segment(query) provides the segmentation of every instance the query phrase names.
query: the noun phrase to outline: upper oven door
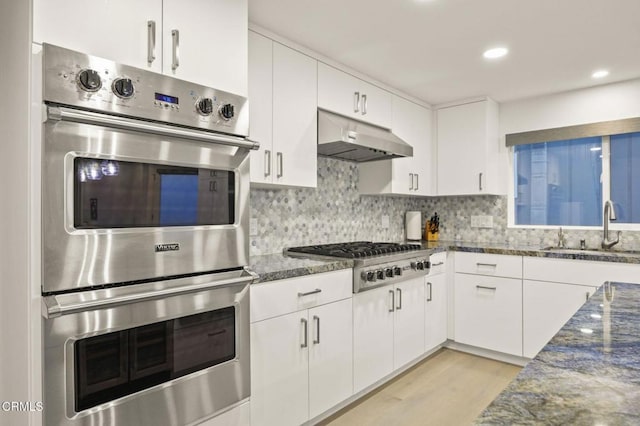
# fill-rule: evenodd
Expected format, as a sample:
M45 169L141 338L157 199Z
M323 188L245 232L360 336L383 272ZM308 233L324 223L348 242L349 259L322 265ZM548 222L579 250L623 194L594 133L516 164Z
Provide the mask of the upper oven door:
M43 292L48 293L91 286L241 267L248 264L248 243L249 149L232 138L212 134L62 108L49 108L49 118L43 125Z

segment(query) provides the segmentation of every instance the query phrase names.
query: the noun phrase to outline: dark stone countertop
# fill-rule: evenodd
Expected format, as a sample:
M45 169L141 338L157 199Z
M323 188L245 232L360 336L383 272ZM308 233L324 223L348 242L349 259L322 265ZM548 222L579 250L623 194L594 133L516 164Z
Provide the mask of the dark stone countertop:
M604 252L595 251L565 250L544 250L540 247L527 245L484 242L443 241L431 242L423 241L419 243L432 254L445 251L452 251L540 257L594 261L601 261L640 264L640 252L622 252L613 250ZM335 259L327 260L309 259L287 256L283 254L270 254L266 255L250 256L250 269L260 276L259 282L271 281L348 268L353 268L353 261L348 259ZM405 241L409 243L417 243L412 241Z
M261 277L255 283L272 281L337 270L353 268L353 261L348 259L322 260L316 260L286 256L282 254L269 254L269 255L250 256L250 269Z
M636 425L640 424L640 308L640 284L613 283L604 284L562 328L532 361L528 363L515 379L484 411L475 422L480 425Z

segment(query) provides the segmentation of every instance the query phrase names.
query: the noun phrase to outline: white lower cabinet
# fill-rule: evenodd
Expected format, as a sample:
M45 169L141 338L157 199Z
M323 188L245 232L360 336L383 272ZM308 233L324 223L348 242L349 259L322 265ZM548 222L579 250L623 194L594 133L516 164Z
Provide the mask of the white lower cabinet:
M428 275L426 279L425 290L425 353L444 343L447 339L447 319L448 315L447 308L447 297L446 274L440 273L441 274Z
M358 392L373 384L396 369L421 356L424 350L424 276L400 283L358 293L353 297L353 322L354 392Z
M563 283L523 280L523 356L533 358L576 312L595 291L596 287Z
M252 293L253 318L259 319L251 324L251 422L252 426L265 425L300 425L353 395L352 311L351 284L351 270L314 275L300 279L293 279L261 284ZM279 306L285 311L289 311L295 298L300 299L298 306L306 307L283 315L273 308ZM348 298L344 298L343 286L349 291ZM342 297L342 300L330 301L330 297ZM280 298L284 303L277 303Z
M455 340L461 343L518 356L522 356L522 279L485 276L460 273L456 273L454 289L455 311Z

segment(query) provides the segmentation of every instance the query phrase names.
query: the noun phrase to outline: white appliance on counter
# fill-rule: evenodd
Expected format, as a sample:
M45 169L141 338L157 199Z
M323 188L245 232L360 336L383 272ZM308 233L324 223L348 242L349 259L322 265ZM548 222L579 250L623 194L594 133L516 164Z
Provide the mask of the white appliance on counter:
M417 241L421 240L421 222L422 220L420 211L406 211L405 222L406 240Z

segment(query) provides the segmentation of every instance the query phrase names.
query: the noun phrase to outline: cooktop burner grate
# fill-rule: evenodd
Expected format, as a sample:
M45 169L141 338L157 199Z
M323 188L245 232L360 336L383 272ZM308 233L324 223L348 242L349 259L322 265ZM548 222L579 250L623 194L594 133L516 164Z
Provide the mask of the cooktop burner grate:
M418 244L406 244L382 242L371 242L361 241L359 242L353 242L329 244L305 246L288 248L288 252L304 253L314 255L348 258L361 258L387 254L417 250L423 248Z

